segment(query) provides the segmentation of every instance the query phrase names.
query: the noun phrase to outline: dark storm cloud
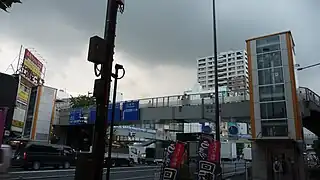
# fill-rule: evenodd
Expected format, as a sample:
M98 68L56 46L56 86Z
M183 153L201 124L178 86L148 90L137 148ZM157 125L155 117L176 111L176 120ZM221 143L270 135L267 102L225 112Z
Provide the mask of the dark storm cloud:
M128 54L151 65L168 64L177 64L181 66L194 66L196 57L212 55L212 0L174 0L126 0L125 13L118 18L117 37L117 50ZM292 30L296 44L298 64L307 65L320 61L317 51L320 46L319 35L320 25L319 21L320 13L319 9L320 5L320 0L310 0L306 1L295 0L217 0L218 35L219 51L245 49L245 39L256 36L287 30ZM15 5L10 15L1 13L0 18L10 26L0 30L19 38L26 42L35 44L46 51L61 58L61 62L65 63L69 57L79 54L88 41L89 37L95 34L102 35L105 15L105 2L101 0L94 1L81 0L53 1L34 0L26 1L21 5ZM312 74L315 70L300 72L303 83L310 84L314 81Z
M161 1L157 0L127 0L124 14L118 17L117 48L143 61L147 61L151 64L170 63L193 66L197 57L212 55L212 0L206 0L197 1L191 0ZM217 0L217 7L219 52L234 49L245 49L244 40L250 37L285 30L291 29L298 44L304 44L306 33L316 35L317 30L315 20L320 15L316 12L319 2L315 1L284 0L280 1L274 0ZM27 1L22 5L17 5L11 14L10 20L13 27L17 27L16 34L26 38L29 34L33 34L33 40L49 47L54 51L57 49L58 54L66 54L71 55L79 50L79 46L84 46L90 36L94 34L102 35L105 15L105 2L101 0L94 3L84 0L69 0L62 3L58 1ZM63 30L60 24L55 22L59 18L79 32L83 36L77 36ZM59 35L54 33L62 29ZM45 29L49 24L51 29Z
M156 0L127 0L124 14L119 16L118 20L117 43L117 49L124 51L142 61L145 61L151 64L171 63L186 66L194 66L196 57L207 56L212 54L212 0L206 0L197 1L191 0L162 1ZM226 51L232 49L245 49L244 41L248 38L265 34L286 30L292 30L297 44L298 52L308 51L309 47L305 46L317 33L319 26L316 20L320 15L317 9L320 4L317 0L304 1L294 0L240 0L217 0L218 36L218 47L219 51ZM56 1L50 3L54 3L53 7L61 12L66 20L77 29L82 31L89 35L98 33L102 35L105 15L105 3L101 1L94 3L89 3L85 0L70 0L62 4ZM300 54L297 54L299 59Z

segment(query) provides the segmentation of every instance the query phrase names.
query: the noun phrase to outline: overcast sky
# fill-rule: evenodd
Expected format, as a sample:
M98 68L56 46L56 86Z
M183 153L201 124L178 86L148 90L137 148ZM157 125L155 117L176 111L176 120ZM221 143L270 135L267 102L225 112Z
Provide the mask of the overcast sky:
M212 55L212 0L126 0L125 13L118 16L115 60L125 66L127 72L125 78L119 81L119 91L123 92L126 99L174 94L180 93L196 84L196 61L198 57ZM75 93L85 93L92 91L94 75L93 70L93 65L87 61L88 38L93 35L103 35L106 2L99 0L92 1L84 0L22 0L24 4L15 4L9 13L0 12L0 71L4 72L17 55L21 44L27 47L35 48L47 61L46 84ZM303 66L319 62L320 33L320 0L314 0L303 1L296 0L217 0L217 19L218 51L245 49L245 39L253 37L286 30L292 31L296 45L297 62ZM320 74L319 66L312 69L299 72L299 85L308 87L320 93L320 84L318 78ZM7 73L11 73L10 69Z

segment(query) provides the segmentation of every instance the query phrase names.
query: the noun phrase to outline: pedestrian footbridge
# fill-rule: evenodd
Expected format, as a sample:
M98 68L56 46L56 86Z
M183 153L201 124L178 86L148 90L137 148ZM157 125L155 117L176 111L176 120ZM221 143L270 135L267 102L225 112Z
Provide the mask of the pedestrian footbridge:
M168 122L214 122L215 110L214 98L197 93L198 94L188 94L186 99L186 95L176 95L170 96L139 99L139 121L134 122L141 124L159 124ZM250 109L249 94L247 90L246 90L235 95L228 92L220 92L219 95L221 121L229 121L231 120L239 122L250 122ZM308 88L304 87L300 87L298 92L299 96L299 104L303 120L303 125L308 129L320 137L320 96ZM64 125L69 125L69 116L70 110L60 112L59 124Z

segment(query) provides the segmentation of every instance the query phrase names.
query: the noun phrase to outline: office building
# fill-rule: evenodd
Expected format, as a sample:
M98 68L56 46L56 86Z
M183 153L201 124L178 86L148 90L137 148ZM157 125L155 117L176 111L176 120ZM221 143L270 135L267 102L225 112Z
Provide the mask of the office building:
M240 50L238 51L231 51L219 53L218 58L218 85L221 87L227 87L228 90L234 91L248 89L248 73L247 52L244 50ZM202 88L207 90L214 89L215 82L214 81L214 59L213 55L208 57L205 57L197 59L197 81L201 84Z

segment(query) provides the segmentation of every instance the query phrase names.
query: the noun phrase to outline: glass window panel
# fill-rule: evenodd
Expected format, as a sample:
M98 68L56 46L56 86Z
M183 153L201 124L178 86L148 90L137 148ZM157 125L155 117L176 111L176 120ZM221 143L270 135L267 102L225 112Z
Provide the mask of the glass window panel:
M279 125L267 126L263 126L262 124L262 136L265 137L284 137L288 136L288 126L286 125Z
M282 66L281 52L279 51L277 52L275 52L263 54L257 55L257 57L258 69L269 68L273 67L277 67Z
M271 44L273 45L269 45L261 47L257 47L256 49L256 53L259 54L263 53L267 53L280 50L280 44Z
M280 40L279 35L273 35L275 36L271 36L263 38L256 40L256 45L259 46L269 44L280 43Z
M259 88L259 92L260 102L267 101L274 101L285 100L284 85L285 84L282 84L278 85L264 86Z
M282 68L272 68L274 69L269 69L259 70L258 73L259 85L263 85L272 84L282 83L284 82L283 77L283 73Z
M277 102L261 103L260 106L261 119L272 119L287 118L286 104L285 101L281 101L283 102Z

